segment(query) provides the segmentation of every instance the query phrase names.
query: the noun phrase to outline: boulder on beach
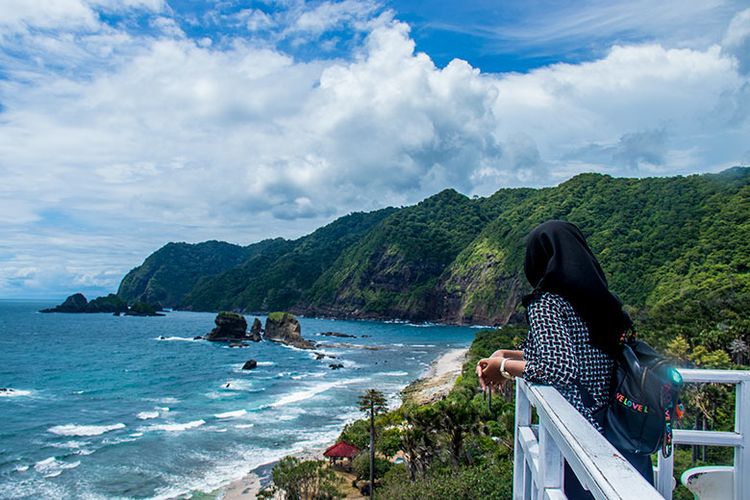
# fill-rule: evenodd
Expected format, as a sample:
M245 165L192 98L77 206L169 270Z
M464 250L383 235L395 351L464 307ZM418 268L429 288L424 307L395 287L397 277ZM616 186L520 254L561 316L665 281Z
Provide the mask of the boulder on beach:
M257 367L257 361L253 359L252 359L245 362L242 367L242 370L251 370Z
M247 334L247 322L243 315L232 312L222 311L216 316L215 321L216 327L206 335L205 339L211 341L236 341L245 339Z
M260 319L257 317L255 317L252 325L248 339L252 341L257 342L261 341L262 337L261 338L262 330L262 325Z
M301 327L298 320L292 314L285 312L273 312L268 315L266 322L265 331L263 335L265 339L274 341L302 349L313 349L315 345L301 336Z

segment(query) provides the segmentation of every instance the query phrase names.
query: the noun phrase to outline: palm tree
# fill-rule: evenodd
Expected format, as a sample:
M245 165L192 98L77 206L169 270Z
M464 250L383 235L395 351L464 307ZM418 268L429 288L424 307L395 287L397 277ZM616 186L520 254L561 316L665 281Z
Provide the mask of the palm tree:
M375 453L375 430L374 419L376 415L387 410L387 405L383 393L375 389L369 389L362 394L358 401L360 411L364 412L369 416L370 424L370 445L369 449L370 455L370 497L374 499L374 475Z

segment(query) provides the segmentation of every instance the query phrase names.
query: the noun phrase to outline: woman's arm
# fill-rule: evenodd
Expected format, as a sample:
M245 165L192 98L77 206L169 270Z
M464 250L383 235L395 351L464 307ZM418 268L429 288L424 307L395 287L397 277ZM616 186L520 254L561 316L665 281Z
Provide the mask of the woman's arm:
M523 351L519 350L500 349L494 352L490 357L498 357L511 359L518 360L523 360L524 356Z

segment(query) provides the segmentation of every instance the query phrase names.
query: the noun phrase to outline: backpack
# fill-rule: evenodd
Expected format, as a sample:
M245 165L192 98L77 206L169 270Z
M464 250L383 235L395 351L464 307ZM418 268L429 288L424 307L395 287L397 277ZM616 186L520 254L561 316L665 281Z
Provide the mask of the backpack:
M667 358L659 354L644 342L631 338L624 341L620 354L615 360L609 403L604 411L604 425L605 437L618 449L625 452L648 455L656 452L661 447L664 458L671 456L673 425L676 420L681 417L684 410L679 399L680 390L682 386L682 377Z

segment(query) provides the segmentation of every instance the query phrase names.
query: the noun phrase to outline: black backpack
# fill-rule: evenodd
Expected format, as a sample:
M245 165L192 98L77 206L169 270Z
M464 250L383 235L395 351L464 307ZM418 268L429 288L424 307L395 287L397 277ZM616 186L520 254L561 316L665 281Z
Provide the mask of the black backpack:
M609 405L606 407L603 426L606 438L618 449L625 452L648 455L656 452L661 447L664 458L671 456L673 424L683 411L679 396L682 385L682 378L678 371L671 365L670 360L659 354L644 342L631 338L623 343L620 354L615 360L615 368L613 373Z

